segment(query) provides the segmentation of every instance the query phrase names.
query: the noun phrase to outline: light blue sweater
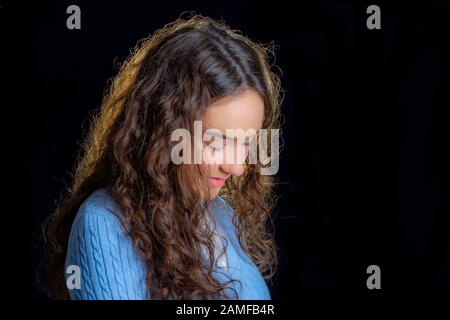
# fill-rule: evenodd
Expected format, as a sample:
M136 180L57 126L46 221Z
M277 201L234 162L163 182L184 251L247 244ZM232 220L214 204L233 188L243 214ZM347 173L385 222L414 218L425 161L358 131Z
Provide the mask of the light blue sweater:
M131 239L122 232L119 218L121 210L118 205L104 188L99 188L88 197L80 207L73 223L71 230L66 258L66 270L71 270L64 276L73 278L73 269L68 266L75 266L80 272L79 283L81 287L68 289L72 299L93 300L145 300L147 288L145 283L146 267L133 246ZM217 226L217 231L227 239L226 256L217 257L215 276L222 282L230 277L240 281L231 283L227 289L231 286L239 293L239 299L271 300L268 288L261 274L255 264L243 251L238 241L235 228L232 223L232 208L218 195L212 203L212 210Z

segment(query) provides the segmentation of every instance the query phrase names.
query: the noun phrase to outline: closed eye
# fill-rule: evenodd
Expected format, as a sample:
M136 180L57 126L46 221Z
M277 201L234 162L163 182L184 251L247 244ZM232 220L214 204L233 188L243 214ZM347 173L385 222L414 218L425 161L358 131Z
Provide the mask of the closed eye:
M223 146L215 146L211 143L212 144L207 145L207 149L208 148L212 150L222 150L223 148Z

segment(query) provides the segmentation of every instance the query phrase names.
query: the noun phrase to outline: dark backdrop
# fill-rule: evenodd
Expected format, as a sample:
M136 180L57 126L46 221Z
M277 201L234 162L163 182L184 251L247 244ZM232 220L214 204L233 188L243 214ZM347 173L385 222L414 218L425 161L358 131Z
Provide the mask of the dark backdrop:
M2 64L13 72L5 80L14 86L3 93L13 99L2 103L6 155L12 166L5 168L5 175L11 176L7 186L11 192L6 199L7 232L8 285L13 299L45 299L34 283L34 275L40 256L37 247L41 224L54 208L54 202L67 182L87 120L93 109L99 106L108 80L116 74L115 61L123 61L136 42L188 10L215 18L222 18L234 29L238 29L255 41L268 42L273 40L278 47L275 64L282 70L282 86L286 91L282 109L285 119L282 129L284 144L280 161L277 215L275 221L280 260L277 276L270 288L273 298L296 298L301 292L321 288L344 288L366 291L366 268L373 263L381 267L381 290L418 290L450 287L450 231L448 219L448 196L443 193L445 156L448 146L444 108L449 106L449 37L450 5L444 1L403 2L399 1L302 1L296 5L291 1L72 1L2 2L0 9L4 59ZM368 30L366 7L375 3L381 7L381 30ZM66 9L72 3L81 7L81 30L68 30Z

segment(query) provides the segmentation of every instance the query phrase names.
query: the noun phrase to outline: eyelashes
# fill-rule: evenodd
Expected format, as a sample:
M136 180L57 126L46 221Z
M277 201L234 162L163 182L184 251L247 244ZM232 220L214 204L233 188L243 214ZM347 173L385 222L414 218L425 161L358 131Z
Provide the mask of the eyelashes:
M223 145L219 145L221 144L215 145L213 141L212 143L209 144L205 147L207 148L214 151L219 151L224 149L224 145L222 144ZM250 146L250 142L247 142L243 143L243 146L247 147Z

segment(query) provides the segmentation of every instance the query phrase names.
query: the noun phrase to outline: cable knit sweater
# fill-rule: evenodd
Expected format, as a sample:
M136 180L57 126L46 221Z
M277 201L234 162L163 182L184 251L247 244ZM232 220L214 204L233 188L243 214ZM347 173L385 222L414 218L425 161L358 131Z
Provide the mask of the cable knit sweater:
M118 205L104 188L99 188L88 197L80 207L72 225L66 258L66 280L73 276L74 265L79 272L79 286L70 286L69 291L72 299L93 300L142 300L147 298L147 290L145 282L146 267L134 247L130 238L121 231L120 214L121 210ZM235 289L241 299L270 300L270 295L267 285L255 264L245 253L239 244L232 221L232 210L222 197L217 196L212 203L212 217L216 220L217 232L225 238L224 242L216 241L216 254L215 277L222 282L232 278L240 281L229 284L227 293L232 293L231 287ZM225 255L220 255L222 246L226 246Z

